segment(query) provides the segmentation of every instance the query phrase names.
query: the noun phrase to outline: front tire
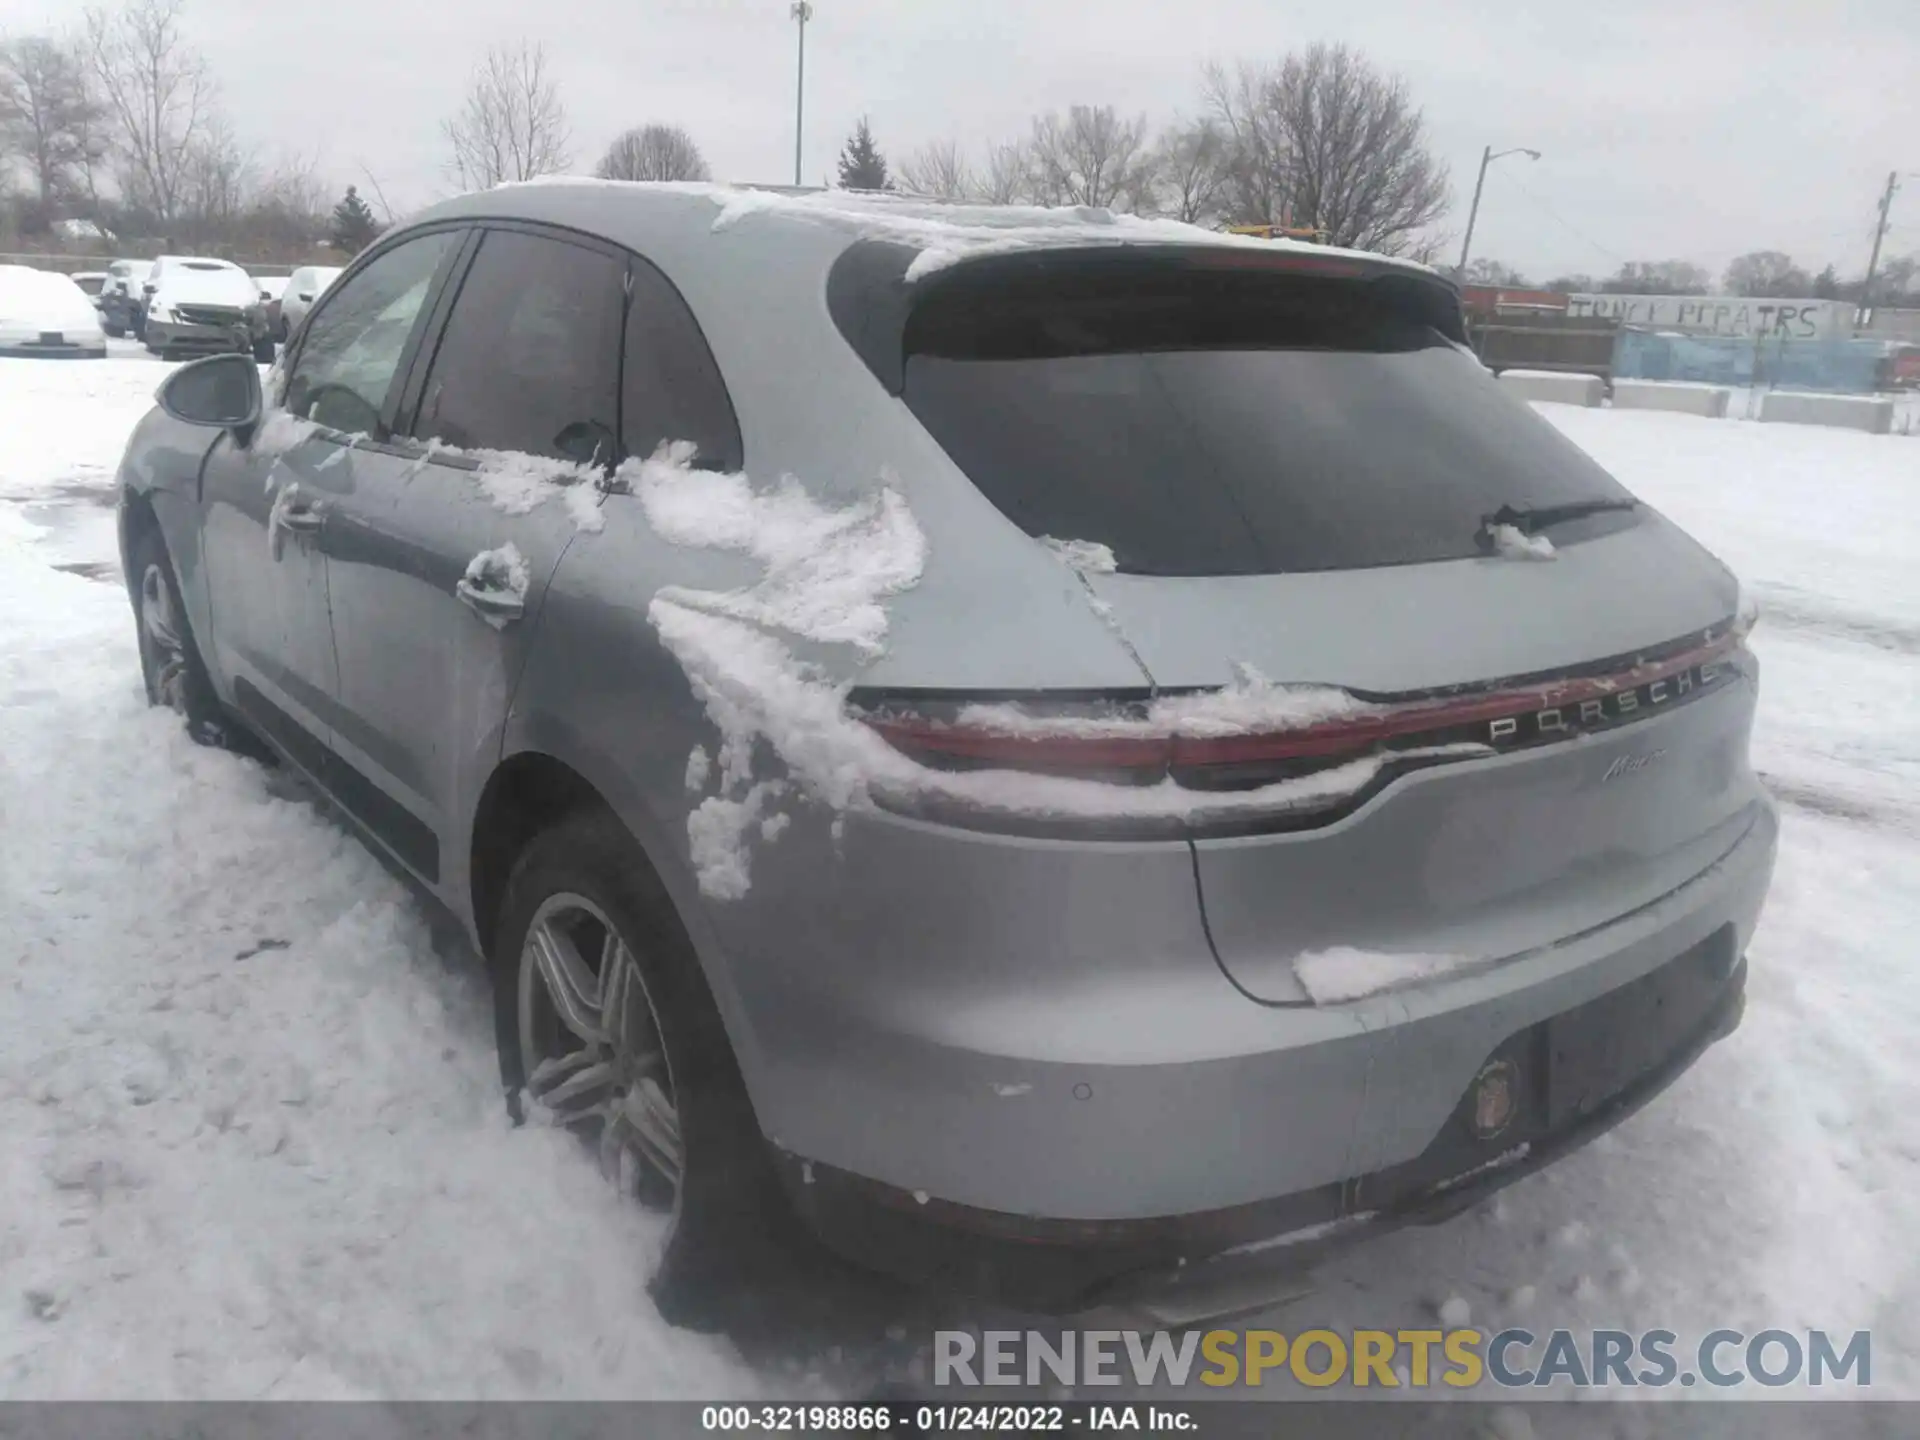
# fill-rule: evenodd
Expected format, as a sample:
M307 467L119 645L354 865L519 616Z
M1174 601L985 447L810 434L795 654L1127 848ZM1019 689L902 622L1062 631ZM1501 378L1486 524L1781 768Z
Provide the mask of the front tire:
M201 744L218 746L227 744L227 728L221 706L206 671L183 604L170 557L158 528L149 525L134 541L128 554L142 673L149 704L178 712L192 738Z
M275 342L269 337L262 337L252 343L252 356L256 363L263 365L272 365L276 358Z
M788 1212L719 1012L668 897L633 840L612 814L589 810L563 820L528 843L509 876L490 955L503 1079L516 1106L522 1093L535 1117L574 1131L621 1190L666 1221L669 1236L649 1288L668 1321L702 1328L724 1323L752 1276L762 1272Z

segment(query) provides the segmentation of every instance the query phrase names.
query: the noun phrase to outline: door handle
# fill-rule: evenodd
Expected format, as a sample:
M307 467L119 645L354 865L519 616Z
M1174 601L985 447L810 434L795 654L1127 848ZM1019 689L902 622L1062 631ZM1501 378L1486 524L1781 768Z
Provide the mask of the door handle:
M279 523L283 529L304 533L318 532L323 527L325 516L323 509L317 505L288 506L280 513Z
M456 594L459 600L497 630L522 617L525 609L525 598L507 591L476 586L464 577L456 582Z

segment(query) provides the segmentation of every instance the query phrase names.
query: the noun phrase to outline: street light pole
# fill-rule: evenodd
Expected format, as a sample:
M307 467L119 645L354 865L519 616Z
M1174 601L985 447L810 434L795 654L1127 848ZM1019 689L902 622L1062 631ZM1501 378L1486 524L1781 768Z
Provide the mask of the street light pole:
M1512 154L1521 153L1536 161L1541 157L1540 152L1522 147L1518 147L1497 153L1492 151L1490 145L1484 148L1458 266L1456 274L1459 279L1464 280L1473 234L1487 170L1491 162Z
M806 0L797 0L790 7L790 16L798 22L798 63L796 93L794 184L797 188L802 182L802 142L804 103L804 78L805 28L813 14L813 6Z

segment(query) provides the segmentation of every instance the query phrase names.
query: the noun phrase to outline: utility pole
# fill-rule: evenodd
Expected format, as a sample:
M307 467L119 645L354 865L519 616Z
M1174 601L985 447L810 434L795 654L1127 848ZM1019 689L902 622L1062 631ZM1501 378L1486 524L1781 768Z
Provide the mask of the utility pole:
M796 94L794 185L798 188L802 182L802 140L804 105L804 75L805 29L813 14L813 6L806 0L797 0L790 7L790 16L798 22L798 64Z
M1488 167L1491 162L1516 153L1523 154L1536 161L1541 158L1540 152L1522 147L1496 153L1488 146L1483 149L1483 155L1480 165L1456 276L1460 281L1464 281L1477 215Z
M1856 316L1856 324L1866 323L1872 304L1872 290L1883 240L1889 229L1890 206L1898 187L1900 173L1896 171L1890 173L1879 205L1879 213L1869 260L1862 287L1860 302Z

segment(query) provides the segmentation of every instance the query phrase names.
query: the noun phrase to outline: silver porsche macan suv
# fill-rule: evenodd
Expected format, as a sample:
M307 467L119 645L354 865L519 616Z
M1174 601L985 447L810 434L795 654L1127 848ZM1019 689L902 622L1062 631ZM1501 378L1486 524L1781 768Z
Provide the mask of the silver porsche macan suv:
M663 1273L715 1274L795 1215L844 1255L928 1283L1074 1307L1172 1273L1228 1275L1388 1226L1443 1218L1589 1139L1648 1099L1740 1019L1745 957L1773 868L1777 818L1747 760L1758 679L1731 574L1494 382L1467 349L1457 291L1427 269L1387 259L1103 216L581 181L510 186L442 203L385 237L329 289L268 380L243 356L174 371L124 458L120 534L148 689L208 740L264 750L302 774L487 957L509 1102L575 1128L637 1200L673 1217Z

